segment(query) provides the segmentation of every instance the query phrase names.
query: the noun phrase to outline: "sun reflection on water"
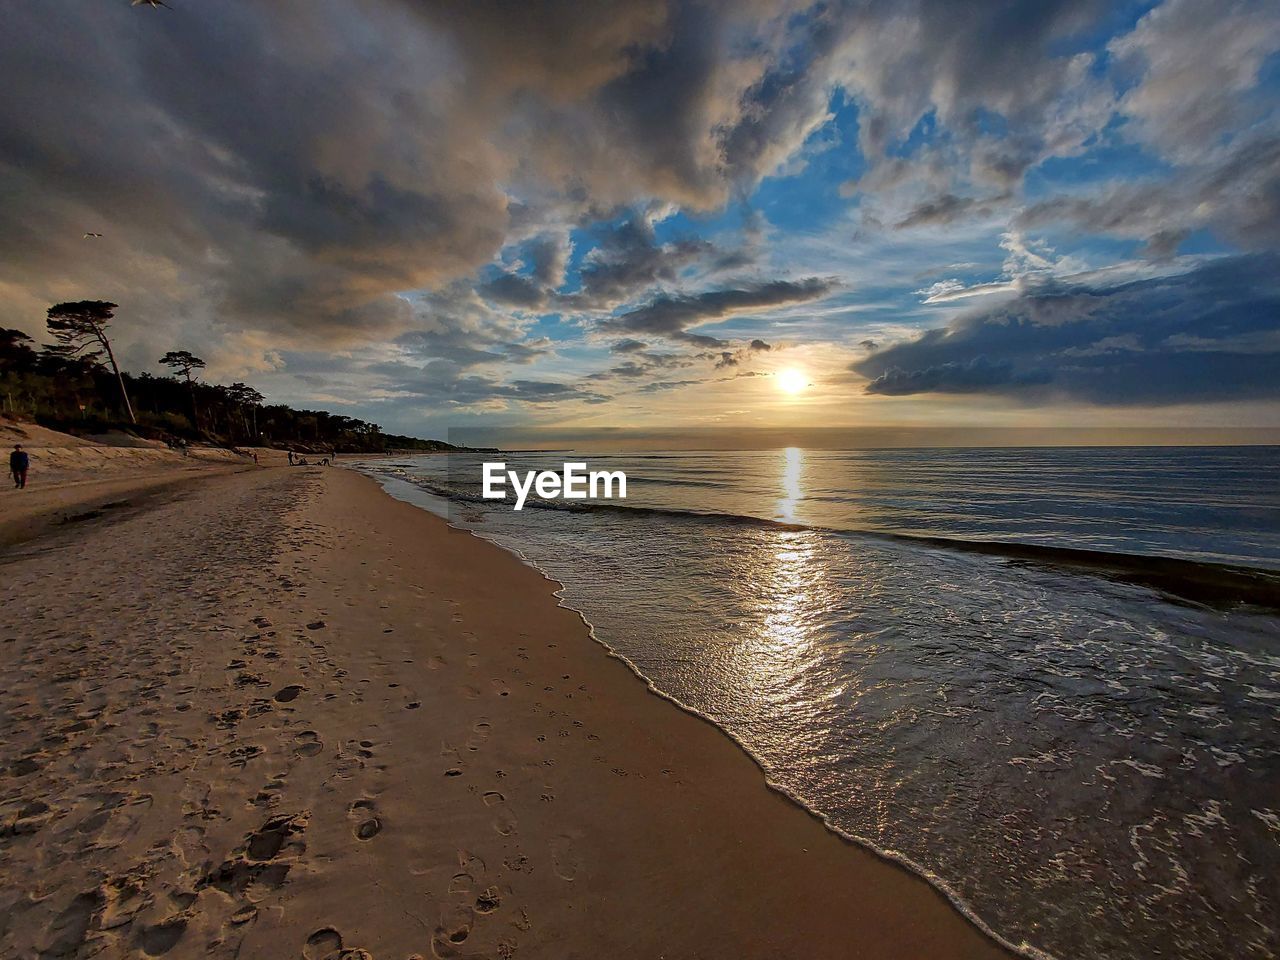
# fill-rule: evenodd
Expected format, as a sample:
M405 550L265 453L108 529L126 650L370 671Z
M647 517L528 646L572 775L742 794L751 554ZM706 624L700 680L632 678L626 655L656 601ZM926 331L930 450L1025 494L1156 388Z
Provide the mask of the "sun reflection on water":
M761 626L769 647L792 647L804 640L808 632L806 624L812 616L814 599L811 595L819 572L814 561L812 539L807 532L779 533L779 540L769 556L762 558L765 569L761 571Z
M806 658L806 647L811 643L815 612L824 607L825 572L815 550L814 533L807 530L778 530L767 533L743 570L745 582L752 584L749 619L744 622L736 659L745 685L758 697L774 700L790 699L795 695L799 671ZM803 499L804 451L798 447L784 449L779 480L782 496L775 507L778 519L794 523L798 504Z
M780 518L789 522L794 522L797 503L803 496L801 482L804 465L804 454L801 448L789 447L784 450L784 461L781 481L784 497L778 501L777 511Z

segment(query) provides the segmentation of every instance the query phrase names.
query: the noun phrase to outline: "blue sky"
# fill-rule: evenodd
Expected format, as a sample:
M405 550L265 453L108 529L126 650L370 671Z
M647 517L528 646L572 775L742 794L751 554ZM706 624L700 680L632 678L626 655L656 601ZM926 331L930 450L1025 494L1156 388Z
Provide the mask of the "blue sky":
M397 0L205 6L176 0L167 11L73 0L7 12L0 125L1 323L37 334L48 303L94 296L120 303L117 337L130 367L151 370L166 349L191 349L209 360L209 377L252 381L273 399L371 418L396 431L438 435L459 427L512 426L554 431L892 426L1280 425L1280 295L1276 255L1280 236L1280 7L1266 3L890 3L540 2L513 8Z

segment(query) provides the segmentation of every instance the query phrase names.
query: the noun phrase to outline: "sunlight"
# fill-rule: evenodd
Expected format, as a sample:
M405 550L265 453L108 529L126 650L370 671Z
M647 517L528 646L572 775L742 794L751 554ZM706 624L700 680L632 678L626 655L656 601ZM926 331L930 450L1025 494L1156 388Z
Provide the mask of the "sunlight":
M795 446L784 449L784 467L781 480L784 496L778 502L777 508L780 518L790 522L795 520L795 509L798 501L802 496L801 479L803 468L803 451Z
M810 385L806 373L796 368L788 368L778 372L775 376L778 388L783 392L790 395L795 395L803 391Z

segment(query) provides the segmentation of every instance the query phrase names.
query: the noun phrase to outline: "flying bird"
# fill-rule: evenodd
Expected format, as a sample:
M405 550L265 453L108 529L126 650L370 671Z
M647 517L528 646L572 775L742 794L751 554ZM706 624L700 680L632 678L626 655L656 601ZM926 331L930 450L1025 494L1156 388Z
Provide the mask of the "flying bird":
M165 0L132 0L131 6L145 5L153 8L164 7L168 7L168 4L163 1Z
M95 232L85 232L83 239L98 238L102 238L103 234Z

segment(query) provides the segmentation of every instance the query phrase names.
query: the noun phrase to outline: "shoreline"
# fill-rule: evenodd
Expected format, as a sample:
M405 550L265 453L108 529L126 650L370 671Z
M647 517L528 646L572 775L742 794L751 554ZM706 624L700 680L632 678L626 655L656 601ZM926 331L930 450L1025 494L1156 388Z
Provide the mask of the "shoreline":
M546 577L504 550L388 494L364 474L322 469L258 469L213 477L139 513L78 524L76 536L5 551L7 606L29 630L3 639L0 656L16 681L0 703L18 735L5 745L0 863L11 921L0 933L4 951L171 955L304 955L314 960L359 947L375 956L615 956L1008 957L925 880L835 833L813 814L768 785L757 763L717 726L664 702L617 654L605 656L578 613L560 604ZM134 559L117 567L88 562L109 547ZM54 570L78 571L59 584Z
M468 534L513 556L548 582L558 606L577 615L592 641L601 647L607 656L624 664L652 695L670 704L682 712L710 726L737 747L758 769L765 787L795 805L817 821L831 834L863 853L868 853L894 868L903 870L928 884L959 914L992 942L1013 955L1034 960L1057 960L1052 954L1029 945L1013 943L985 922L969 904L940 877L911 859L840 828L824 813L804 799L771 779L763 763L740 738L710 715L665 692L630 659L597 634L595 626L582 611L572 605L566 597L567 587L518 550L456 525L423 507L395 495L377 478L361 471L356 470L379 485L387 496L412 506L441 520L454 530Z

